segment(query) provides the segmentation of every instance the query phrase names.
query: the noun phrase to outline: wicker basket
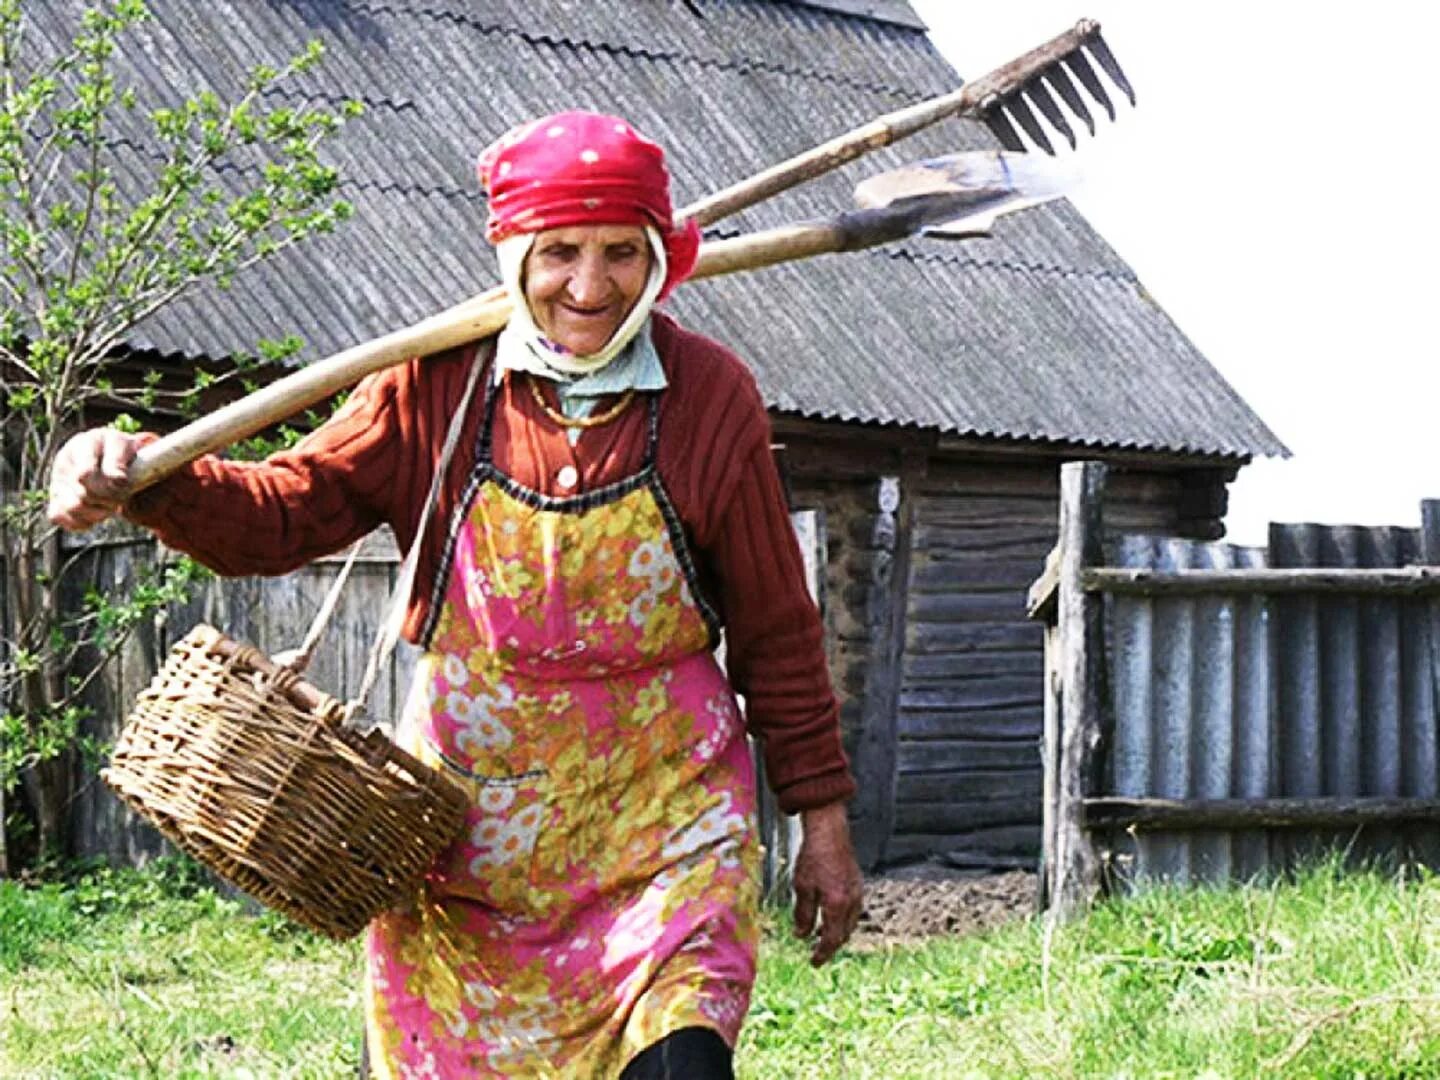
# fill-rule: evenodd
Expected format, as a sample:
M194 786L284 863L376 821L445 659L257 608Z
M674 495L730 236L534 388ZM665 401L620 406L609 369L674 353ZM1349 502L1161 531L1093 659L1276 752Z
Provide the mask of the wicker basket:
M412 896L426 871L461 828L466 802L460 790L375 731L362 735L342 725L343 706L248 646L235 643L211 627L199 626L177 644L153 682L140 696L103 775L113 789L179 847L264 904L327 936L341 940L355 935L376 915Z

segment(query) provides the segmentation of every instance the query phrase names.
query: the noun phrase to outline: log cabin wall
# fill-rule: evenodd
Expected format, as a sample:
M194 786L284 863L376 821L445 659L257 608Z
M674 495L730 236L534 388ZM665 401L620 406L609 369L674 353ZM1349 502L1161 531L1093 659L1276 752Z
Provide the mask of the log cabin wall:
M1052 451L1024 454L945 449L916 435L857 437L854 428L792 422L776 425L785 446L784 465L795 508L822 510L825 522L827 646L847 745L860 787L851 809L858 853L869 870L928 860L963 868L988 869L1034 865L1040 849L1043 640L1041 628L1026 618L1025 596L1055 541L1061 457ZM1226 489L1234 467L1118 455L1127 467L1114 473L1107 500L1107 524L1115 530L1208 538L1221 535Z

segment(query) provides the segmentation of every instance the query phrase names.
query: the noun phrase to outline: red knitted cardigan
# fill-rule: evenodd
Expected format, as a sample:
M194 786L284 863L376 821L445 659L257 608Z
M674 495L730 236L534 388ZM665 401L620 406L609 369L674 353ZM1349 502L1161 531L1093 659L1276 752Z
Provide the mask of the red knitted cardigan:
M669 383L660 400L658 471L684 526L704 593L724 621L730 682L745 699L748 729L763 740L767 775L783 810L791 813L848 798L855 789L841 746L837 710L824 655L822 625L804 583L803 566L770 448L769 420L751 372L731 351L657 313L653 321L654 341ZM443 441L476 349L474 345L395 366L362 381L336 416L297 445L258 464L204 457L129 502L126 516L223 575L277 575L344 547L384 522L392 527L403 550L410 547ZM513 376L498 392L493 451L496 466L522 484L551 495L575 495L624 478L641 467L647 435L646 409L638 402L612 423L586 430L574 446ZM447 523L473 464L482 410L477 393L420 552L416 585L407 614L404 636L416 643L425 621ZM562 491L556 478L567 465L578 473L578 484Z

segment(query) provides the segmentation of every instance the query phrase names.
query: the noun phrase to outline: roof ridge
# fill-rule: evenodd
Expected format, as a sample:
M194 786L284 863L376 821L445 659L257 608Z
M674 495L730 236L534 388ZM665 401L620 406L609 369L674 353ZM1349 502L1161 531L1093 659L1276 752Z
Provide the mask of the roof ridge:
M473 15L424 6L387 2L373 3L368 0L339 0L346 6L364 15L417 16L471 27L486 35L499 35L518 38L529 44L588 50L639 59L691 64L704 69L743 73L755 71L767 72L885 95L909 103L925 100L926 95L917 91L854 78L837 73L797 67L759 60L709 58L675 50L650 49L639 46L530 31L510 25L488 23Z

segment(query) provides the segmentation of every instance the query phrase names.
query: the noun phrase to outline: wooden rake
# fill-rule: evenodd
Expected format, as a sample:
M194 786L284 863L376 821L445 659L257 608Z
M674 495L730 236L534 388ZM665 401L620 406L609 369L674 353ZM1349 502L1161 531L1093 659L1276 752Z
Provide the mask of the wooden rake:
M1092 20L1081 20L1075 27L958 90L885 115L682 209L678 215L705 227L805 181L825 174L954 115L980 120L994 132L1010 153L990 151L925 162L873 178L856 189L863 209L824 220L703 244L694 278L706 278L831 253L859 250L921 233L957 237L983 235L996 216L1060 196L1063 186L1051 173L1025 165L1017 124L1040 149L1055 152L1031 105L1074 146L1076 137L1056 97L1094 133L1095 123L1077 87L1081 87L1114 119L1115 110L1092 61L1134 103L1134 93ZM148 445L140 451L128 472L131 492L143 490L202 454L218 451L331 396L375 372L417 356L429 355L497 333L509 319L510 301L502 288L493 288L425 319L315 362Z

